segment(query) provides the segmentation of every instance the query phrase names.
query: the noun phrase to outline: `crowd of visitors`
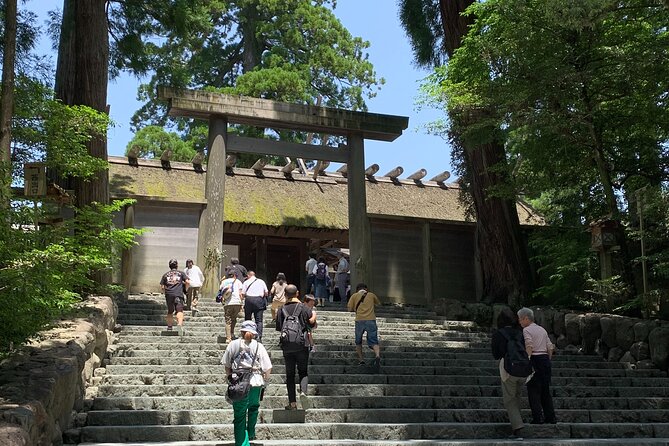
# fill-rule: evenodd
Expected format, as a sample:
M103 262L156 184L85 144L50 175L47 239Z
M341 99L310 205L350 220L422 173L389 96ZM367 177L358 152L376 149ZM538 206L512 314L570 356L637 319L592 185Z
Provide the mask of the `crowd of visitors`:
M356 285L356 292L351 296L348 282L349 263L344 255L340 255L334 271L333 297L329 291L331 287L330 268L323 257L311 253L305 265L306 291L303 302L297 286L288 282L284 273L278 273L269 291L265 281L239 263L237 258L232 258L219 287L220 300L224 308L226 341L228 345L221 361L229 376L243 369L254 371L249 393L242 400L233 402L235 446L245 446L255 438L255 428L262 391L267 384L272 367L269 355L262 344L264 312L270 302L272 322L280 333L279 342L285 362L288 403L285 410L297 410L297 384L301 407L305 411L311 407L308 391L308 376L309 354L315 352L314 330L317 326L317 307L325 305L325 301L339 300L346 303L348 311L355 313L355 350L359 365L366 365L362 346L365 335L367 345L375 354L370 366L374 373L380 373L381 357L375 307L381 304L379 298L362 283ZM498 361L503 400L511 426L511 438L522 439L523 421L520 410L522 389L526 386L532 417L531 424L553 424L557 422L550 389L552 370L551 362L554 347L545 329L535 323L533 310L523 307L516 313L504 307L497 317L497 330L492 334L491 344L493 356ZM189 258L184 272L178 270L178 261L172 258L168 263L170 270L161 277L160 285L165 295L167 307L167 330L172 331L175 314L179 335L184 333L184 309L190 309L195 317L201 288L206 280L202 272ZM234 339L236 321L243 308L244 321L241 326L241 338Z

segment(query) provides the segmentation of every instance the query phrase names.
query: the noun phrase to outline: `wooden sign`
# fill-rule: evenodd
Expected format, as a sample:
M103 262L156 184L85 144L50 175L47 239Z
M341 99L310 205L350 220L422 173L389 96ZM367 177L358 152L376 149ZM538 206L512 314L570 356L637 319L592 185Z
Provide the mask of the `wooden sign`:
M27 197L45 196L47 192L46 175L46 167L45 163L24 163L24 195Z

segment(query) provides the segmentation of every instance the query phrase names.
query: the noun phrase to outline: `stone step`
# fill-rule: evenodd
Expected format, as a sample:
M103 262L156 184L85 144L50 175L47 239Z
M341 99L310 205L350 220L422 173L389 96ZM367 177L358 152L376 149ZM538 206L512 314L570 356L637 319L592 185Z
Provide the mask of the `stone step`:
M658 370L596 369L555 368L552 375L558 377L564 376L613 377L633 377L637 376L648 377L664 377L667 373ZM382 373L389 375L449 375L468 374L473 371L471 367L442 366L425 366L421 367L407 366L391 366L382 360ZM168 358L164 360L157 360L157 364L111 364L107 366L108 373L118 373L127 374L128 369L135 373L168 373L174 369L178 358ZM325 374L339 374L360 373L360 366L355 364L347 365L313 365L309 367L309 373L314 375ZM223 366L214 364L201 364L183 365L179 364L180 373L223 373ZM480 367L475 369L477 374L491 376L498 376L499 368L494 364L487 367ZM284 373L284 365L278 365L273 367L273 373L278 374Z
M220 343L202 342L205 340L194 338L186 338L175 341L175 337L164 336L156 337L147 337L147 342L138 343L129 341L124 335L114 342L114 346L118 349L151 350L201 350L218 349L224 351L227 346L224 341ZM423 343L411 346L394 343L393 344L383 343L382 350L384 355L390 352L410 354L414 353L430 355L437 355L455 353L484 353L490 356L490 345L469 345L464 342L453 342L442 345L427 345ZM352 343L343 343L330 339L318 339L319 352L354 352ZM268 351L281 351L277 344L269 341L265 346ZM559 355L558 356L580 357L584 355ZM591 357L596 361L604 361L598 357Z
M131 305L132 306L146 304L165 304L165 297L161 294L138 297L132 296L127 299L118 302L119 306ZM383 304L378 307L387 311L413 312L422 313L420 312L434 313L433 309L429 307L418 305ZM220 307L222 304L215 302L214 298L203 298L198 300L198 306L205 306ZM334 309L345 309L345 304L337 301L333 302L327 301L324 307L319 306L315 308Z
M287 424L259 424L256 431L258 441L273 439L331 440L336 439L399 440L422 439L463 439L480 438L497 439L507 437L509 428L507 423L407 423L401 424L371 423L308 423L299 425ZM81 429L81 442L152 442L167 441L210 440L229 441L233 437L232 424L226 424L129 426L125 427L107 426L86 426ZM551 425L529 425L525 427L523 434L525 438L591 438L595 437L614 438L660 437L667 438L667 428L664 424L642 423L574 423Z
M470 396L464 397L404 396L380 397L369 398L364 396L312 396L311 401L314 408L335 409L400 408L410 410L419 409L503 409L502 397L482 397ZM168 410L188 410L205 408L214 409L224 409L230 406L224 396L201 395L199 396L152 396L130 397L96 397L93 403L93 410L147 410L151 409ZM577 409L586 410L662 410L669 409L669 399L660 397L645 397L611 398L604 397L570 398L557 397L553 399L556 410L564 409L573 410ZM268 409L279 409L284 407L287 401L285 396L265 396L261 407ZM521 403L521 407L528 408L527 401L525 398Z
M309 394L316 396L366 396L370 397L401 396L469 396L502 397L501 385L482 386L472 385L396 385L344 384L340 385L314 384L309 387ZM186 384L182 385L168 384L160 385L152 381L151 385L144 384L138 385L121 385L103 384L98 386L97 396L111 397L164 395L177 396L195 396L224 395L228 385L224 382L208 384ZM641 397L669 397L669 387L610 387L570 386L551 388L551 394L555 397L585 398L592 397L628 398ZM266 390L265 396L287 396L286 386L277 385L270 385Z
M223 354L215 350L214 354L204 355L193 354L183 351L181 356L174 355L148 356L129 356L119 355L111 359L109 364L118 365L219 365ZM455 359L411 359L411 366L416 368L427 367L449 367L455 365L459 367L470 367L479 369L498 368L498 363L493 359L479 360ZM553 365L553 370L565 368L594 369L625 369L624 364L612 362L613 363L601 362L596 363L569 361L555 361ZM317 352L310 354L309 363L313 366L346 366L356 362L353 354L349 354L349 357L341 358L329 358L326 353ZM273 365L284 365L285 361L282 355L277 351L270 353ZM381 361L383 365L389 365L407 362L383 357Z
M389 352L382 348L383 358L387 361L421 361L426 363L430 361L450 361L457 364L461 361L495 361L489 353L465 352L458 353L453 351L440 352L436 354L432 352ZM180 357L184 356L195 357L221 357L225 350L225 344L219 344L218 348L206 350L173 349L169 350L149 349L142 349L127 345L123 348L118 348L113 357ZM601 364L606 364L603 368L617 368L621 367L620 363L609 363L602 360L602 358L579 355L555 355L552 362L554 366L569 364L580 366L592 365L592 368L602 368ZM309 357L315 357L324 362L341 359L352 360L355 355L353 349L339 350L321 349L322 345L316 344L317 351L311 353ZM273 360L282 361L281 350L266 344L267 351L274 356L275 352L280 354Z
M184 337L179 336L175 331L169 335L146 336L142 335L124 335L123 340L124 343L140 344L147 343L165 343L169 344L188 343L205 343L218 342L220 337L220 333L213 333L208 336L193 336L186 327ZM472 347L482 349L489 346L489 342L458 340L448 340L436 338L427 338L420 341L421 347L448 348L471 349ZM352 334L335 339L319 338L318 341L319 345L353 345L354 339ZM400 336L382 336L380 341L383 345L384 349L390 346L403 346L410 341L406 337ZM267 344L270 345L277 343L270 340ZM221 338L221 343L225 340Z
M326 441L322 440L300 440L290 439L288 440L262 440L262 442L251 442L251 445L266 446L490 446L517 445L521 443L516 440L490 439L462 440L357 440L346 439L342 440L331 439ZM521 442L525 446L644 446L648 445L657 446L669 446L669 438L653 438L649 439L637 438L609 438L587 439L534 439L526 438ZM187 441L189 442L113 443L81 443L80 446L202 446L231 446L235 443L216 441Z
M426 386L431 385L485 386L500 386L499 376L476 376L466 375L432 376L365 374L351 374L342 376L337 374L323 375L310 374L309 378L312 385L319 384L353 386L362 384L367 385L391 385L395 386L416 385ZM181 374L178 370L162 374L102 374L100 385L147 385L151 384L162 385L223 384L227 383L225 374ZM561 387L576 386L595 388L601 387L605 388L619 386L636 388L657 387L669 386L668 378L579 378L571 377L552 377L553 390ZM274 373L271 378L272 385L285 383L285 377ZM105 369L97 369L102 372L106 373Z
M390 327L379 327L378 332L380 338L401 338L419 341L423 339L438 340L442 339L449 340L476 340L488 343L490 338L487 334L479 333L469 333L450 330L429 330L425 329L419 330L404 330L400 333ZM322 339L328 336L335 336L354 340L354 327L352 323L350 327L319 327L314 333L314 338ZM225 329L223 325L199 326L184 324L186 336L205 337L216 334L223 335ZM135 326L121 330L126 336L160 336L162 332L166 330L166 326L147 325L141 328ZM271 342L278 339L279 333L272 327L264 327L263 343Z
M438 356L431 352L421 352L417 351L405 352L388 351L383 348L383 358L387 361L409 360L414 361L440 361L444 360L453 361L477 361L492 360L490 352L466 352L458 353L450 351L439 352ZM225 349L225 344L219 344L217 348L197 350L183 349L162 350L156 349L141 349L127 344L117 350L114 357L180 357L186 355L192 357L221 357ZM599 364L605 363L600 356L568 355L554 355L552 362L554 366L570 363L580 366L594 364L594 368L599 368ZM332 359L342 359L351 360L354 356L353 349L339 350L326 349L317 344L318 351L310 355L324 361ZM272 354L279 351L266 344L266 348ZM282 357L278 355L272 361L281 361Z
M400 326L390 323L376 325L381 332L388 331L400 334L410 333L414 335L432 336L436 334L446 335L451 334L461 337L469 337L489 339L490 335L486 332L459 329L455 328L425 324L416 324ZM166 325L164 320L154 319L150 320L134 320L122 327L123 333L154 332L165 330ZM222 332L225 327L224 321L211 319L205 320L197 318L193 319L185 318L184 326L195 332L209 332L215 330ZM347 331L354 332L354 320L332 323L320 321L316 333L325 335L334 333L336 334ZM263 325L266 334L275 331L275 324L268 321ZM236 324L241 324L241 317Z
M519 443L515 440L506 440L510 429L502 398L498 367L490 353L490 331L471 322L449 321L428 308L384 306L377 311L383 358L381 374L372 374L369 367L357 365L353 346L354 318L340 303L318 309L320 327L313 333L318 350L310 356L309 394L313 408L306 411L306 424L274 423L275 410L281 415L287 400L282 353L277 344L278 333L265 313L264 343L273 359L274 369L259 412L258 441L269 446L408 446L462 444L501 445ZM90 411L79 419L79 426L65 434L66 442L94 445L133 444L207 446L232 444L232 409L224 396L227 386L224 370L219 363L225 349L222 307L208 299L201 300L196 317L186 311L186 331L183 336L165 335L165 304L163 295L142 295L120 305L119 322L123 325L112 346L112 359L105 361L106 367L95 370L93 387L88 389ZM523 444L540 446L567 445L621 445L664 444L669 436L669 377L658 370L629 370L625 364L607 362L595 355L557 355L553 361L552 389L559 425L526 425ZM521 399L524 419L530 418L526 396ZM368 361L373 354L364 349Z
M375 314L379 317L391 317L402 319L406 318L419 319L423 319L427 318L441 320L445 320L444 316L439 316L435 311L415 308L399 308L383 305L375 308ZM118 306L120 313L146 313L152 311L166 313L166 306L164 297L162 301L146 301L141 303L133 302L135 303L122 304ZM315 309L319 314L336 315L351 314L345 306L336 304L323 307L316 307ZM197 307L198 311L214 313L223 311L223 305L212 302L199 302ZM472 323L470 320L466 323ZM268 307L267 311L270 311Z
M305 412L305 423L323 423L327 422L338 423L375 423L382 419L385 423L458 422L505 423L509 420L505 409L416 409L409 411L393 409L310 409ZM90 426L155 425L212 424L232 423L233 415L232 407L225 409L180 411L158 410L146 410L138 411L126 410L92 411L87 414L86 423ZM647 410L625 411L597 410L560 410L560 423L600 423L615 422L638 423L661 423L666 421L669 416L669 410ZM273 423L273 410L260 408L258 423ZM531 413L527 408L522 411L523 419L531 419Z

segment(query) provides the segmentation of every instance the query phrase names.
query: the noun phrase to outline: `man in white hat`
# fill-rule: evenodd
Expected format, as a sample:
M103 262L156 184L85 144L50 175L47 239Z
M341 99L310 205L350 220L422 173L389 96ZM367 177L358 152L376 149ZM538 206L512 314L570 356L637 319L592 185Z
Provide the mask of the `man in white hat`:
M253 375L250 382L251 389L245 398L237 402L233 402L235 446L249 446L249 441L255 440L256 436L255 428L258 416L261 392L271 374L272 364L265 347L255 339L257 332L257 327L254 321L247 320L241 323L241 337L228 344L221 361L229 378L235 372L253 370Z

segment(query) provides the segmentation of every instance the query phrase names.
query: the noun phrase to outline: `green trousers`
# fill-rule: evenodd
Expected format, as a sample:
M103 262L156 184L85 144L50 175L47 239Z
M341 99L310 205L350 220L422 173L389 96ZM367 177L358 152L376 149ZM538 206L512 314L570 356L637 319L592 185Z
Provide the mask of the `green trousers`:
M250 446L249 440L254 440L256 436L255 429L258 416L260 401L260 396L262 387L251 387L249 393L243 400L233 403L234 417L234 428L235 446Z

